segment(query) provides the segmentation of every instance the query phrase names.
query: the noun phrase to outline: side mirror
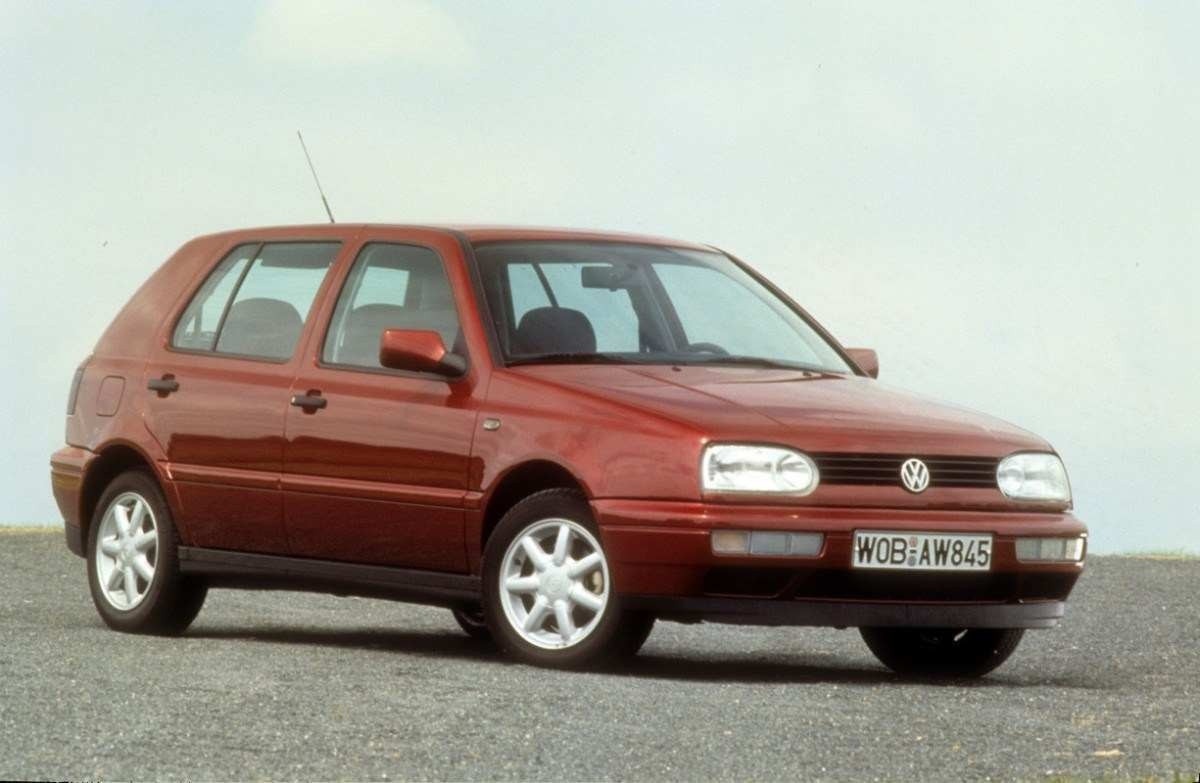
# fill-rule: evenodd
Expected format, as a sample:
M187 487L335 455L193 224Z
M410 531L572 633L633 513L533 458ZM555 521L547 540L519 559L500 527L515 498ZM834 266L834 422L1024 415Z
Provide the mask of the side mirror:
M448 377L459 375L466 369L466 363L463 357L447 351L439 333L431 330L386 329L382 334L380 344L379 361L383 367L392 369L419 372L429 372Z
M872 349L862 348L847 348L846 351L849 356L858 367L869 376L873 378L878 378L879 370L879 361L876 351Z

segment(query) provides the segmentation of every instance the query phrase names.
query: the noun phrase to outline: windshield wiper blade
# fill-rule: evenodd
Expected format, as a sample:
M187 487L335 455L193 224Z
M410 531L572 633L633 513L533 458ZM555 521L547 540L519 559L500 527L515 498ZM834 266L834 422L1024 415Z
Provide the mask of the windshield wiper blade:
M508 366L513 366L533 364L602 364L629 363L629 360L608 354L583 352L558 352L529 355L514 357L508 361Z
M795 370L821 373L828 372L823 368L806 364L776 360L763 357L732 355L714 355L697 358L689 358L678 363L685 365L728 365L762 367L762 368Z

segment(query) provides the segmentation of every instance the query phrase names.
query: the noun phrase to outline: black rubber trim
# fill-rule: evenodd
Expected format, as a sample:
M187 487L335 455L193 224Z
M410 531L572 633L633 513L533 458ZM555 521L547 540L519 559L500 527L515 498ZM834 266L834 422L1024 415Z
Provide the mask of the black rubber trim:
M858 627L1023 628L1049 628L1057 625L1065 613L1065 601L1043 601L1014 604L940 604L701 598L650 596L622 596L622 606L652 612L662 619L683 622L712 622L729 624Z
M64 528L66 544L70 552L80 557L86 557L82 528L69 524L64 524Z
M180 572L204 577L211 586L250 589L280 589L387 598L441 606L451 606L480 601L482 580L476 576L301 558L190 547L179 547Z
M482 320L489 353L494 368L506 366L499 338L498 325L487 298L473 244L462 231L451 230L459 243L470 280L477 310Z

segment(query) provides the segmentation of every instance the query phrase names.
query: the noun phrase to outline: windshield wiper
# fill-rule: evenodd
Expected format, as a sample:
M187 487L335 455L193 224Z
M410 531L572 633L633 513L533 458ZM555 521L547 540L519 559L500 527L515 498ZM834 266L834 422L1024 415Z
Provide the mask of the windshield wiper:
M514 366L534 364L615 364L630 363L630 360L621 357L608 354L583 352L557 352L519 356L509 359L508 366Z
M762 368L795 370L822 373L828 372L826 369L812 365L776 360L763 357L732 355L713 355L696 358L689 358L677 363L683 365L728 365L762 367Z
M548 353L517 356L508 360L508 366L543 364L645 364L650 363L683 366L701 365L716 366L741 366L823 373L830 372L822 367L758 357L733 355L689 356L685 358L678 357L646 355L647 358L635 358L624 355L582 352L552 352Z

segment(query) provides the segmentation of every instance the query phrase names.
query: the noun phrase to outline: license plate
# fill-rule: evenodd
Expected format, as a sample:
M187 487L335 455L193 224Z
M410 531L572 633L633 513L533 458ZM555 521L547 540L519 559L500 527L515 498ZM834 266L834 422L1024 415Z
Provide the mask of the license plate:
M988 534L948 534L872 531L856 531L854 535L852 562L854 568L876 569L947 571L986 571L990 569L992 557L992 536Z

